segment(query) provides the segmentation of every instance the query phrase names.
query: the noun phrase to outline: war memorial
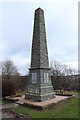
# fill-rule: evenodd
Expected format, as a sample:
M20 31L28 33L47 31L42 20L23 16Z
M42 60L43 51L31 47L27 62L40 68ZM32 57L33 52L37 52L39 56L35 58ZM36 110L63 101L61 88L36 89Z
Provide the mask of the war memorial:
M67 91L63 89L62 90L57 88L56 90L55 86L57 86L55 84L52 85L53 80L54 80L55 76L56 75L53 75L53 79L51 77L51 70L49 66L48 50L47 46L46 31L45 22L44 11L40 8L39 8L35 10L34 16L34 20L33 33L32 40L31 59L31 64L29 70L29 75L27 76L19 76L18 82L13 86L12 82L9 81L17 79L16 78L15 76L14 79L10 79L8 76L8 80L11 80L3 83L4 87L2 86L2 95L0 102L0 118L5 120L5 118L20 119L31 120L35 118L39 119L44 118L42 119L46 118L50 119L61 118L65 119L66 118L71 118L73 119L78 118L76 119L80 118L79 109L79 100L80 98L79 91L70 91L69 88ZM60 78L59 80L57 76L58 81L56 84L60 86ZM20 87L19 88L15 86L18 84L20 83ZM74 82L73 76L72 76L71 82L70 86L71 84L72 86L72 79ZM25 86L25 88L22 84L23 82ZM68 84L69 85L68 83L67 87L68 89ZM4 80L3 78L4 82L6 79ZM21 78L23 77L24 79ZM67 83L66 81L65 84ZM7 84L10 83L12 84ZM54 85L54 89L53 86L53 85ZM21 81L22 79L22 83ZM4 93L3 91L4 89Z
M47 109L53 107L60 102L60 103L64 101L68 100L74 97L74 95L55 94L51 81L51 75L50 73L51 69L49 67L48 51L47 47L46 32L45 26L44 11L40 8L39 8L35 10L34 22L33 33L32 43L31 60L31 65L29 69L29 83L27 87L27 89L25 95L16 96L12 96L7 98L8 100L13 101L17 104L22 105L26 107L32 107L33 109L35 108L41 110Z
M31 62L31 68L29 70L29 84L27 90L27 92L25 96L26 99L30 99L36 101L43 101L54 98L54 92L53 88L51 84L50 71L49 65L48 52L47 48L46 33L45 27L44 12L41 8L39 8L35 10L34 24L33 35L32 45Z

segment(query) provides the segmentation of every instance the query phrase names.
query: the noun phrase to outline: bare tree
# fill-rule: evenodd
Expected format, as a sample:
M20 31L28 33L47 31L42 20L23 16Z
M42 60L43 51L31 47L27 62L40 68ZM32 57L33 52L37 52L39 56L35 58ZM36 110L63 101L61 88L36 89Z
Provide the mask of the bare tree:
M52 81L52 82L54 89L58 89L63 88L61 89L66 89L70 88L71 85L74 78L73 79L74 75L78 72L74 69L73 69L67 65L63 64L58 61L52 61L50 64L51 69Z
M52 83L52 84L55 90L57 88L58 90L60 86L59 85L59 76L61 76L62 70L62 64L58 61L54 60L56 61L52 61L50 64L51 69ZM60 77L60 79L61 79L61 78Z
M62 64L58 61L55 60L50 63L51 73L53 75L60 76L61 74L62 68Z
M72 75L77 74L77 70L75 69L73 69L67 65L61 63L61 62L55 60L50 63L51 70L51 74L54 75L61 76Z
M6 77L6 79L9 79L13 76L19 76L19 73L17 68L14 64L12 60L4 60L6 61L2 61L1 68L2 73L2 77Z

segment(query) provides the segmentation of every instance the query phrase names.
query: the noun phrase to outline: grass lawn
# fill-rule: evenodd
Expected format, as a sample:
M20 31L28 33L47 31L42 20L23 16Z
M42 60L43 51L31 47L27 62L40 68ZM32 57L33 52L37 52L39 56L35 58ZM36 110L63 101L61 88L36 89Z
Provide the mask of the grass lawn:
M38 111L34 109L29 108L21 106L19 106L13 109L16 110L14 111L24 114L26 114L32 117L33 118L78 118L78 99L74 98L64 103L58 104L57 104L55 108L50 109L43 111Z
M66 91L62 90L63 92L63 94L70 94L75 95L73 94L77 95L75 94L80 94L80 92L74 91ZM54 92L59 94L60 92L60 90L54 90L56 91ZM62 94L62 93L61 92L61 94Z
M12 103L14 102L10 101L3 99L2 101L2 105Z
M76 94L80 94L80 92L75 91L77 92L73 91L65 91L62 93L67 94L74 94L72 95Z
M22 91L16 91L16 95L24 95L26 92L26 90Z

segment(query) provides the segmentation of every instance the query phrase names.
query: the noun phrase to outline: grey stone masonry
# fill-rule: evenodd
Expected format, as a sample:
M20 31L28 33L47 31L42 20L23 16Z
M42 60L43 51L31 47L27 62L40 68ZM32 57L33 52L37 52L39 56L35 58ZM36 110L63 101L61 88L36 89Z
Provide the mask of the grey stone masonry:
M34 24L33 37L32 48L31 63L31 68L48 68L49 66L48 55L47 48L46 35L45 26L44 17L44 13L42 9L39 8L35 11Z
M53 88L51 84L50 71L49 65L48 54L47 48L46 33L45 26L44 15L44 11L40 8L39 8L35 10L34 24L33 35L32 45L31 62L31 68L29 70L29 84L27 89L27 93L25 94L25 98L28 99L36 101L44 101L49 99L54 98L55 95L54 92Z

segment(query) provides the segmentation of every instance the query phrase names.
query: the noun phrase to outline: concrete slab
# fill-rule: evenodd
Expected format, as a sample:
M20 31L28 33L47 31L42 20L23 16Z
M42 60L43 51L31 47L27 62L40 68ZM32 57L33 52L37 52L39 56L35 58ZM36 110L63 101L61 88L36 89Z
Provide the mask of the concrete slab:
M13 97L13 98L11 98L11 100L14 100L16 104L16 103L21 105L23 105L28 107L36 108L40 110L44 110L44 109L47 109L54 106L59 103L67 100L70 99L75 96L59 96L59 95L56 95L55 98L40 102L36 102L31 100L27 100L27 99L25 99L25 95L23 95L22 97ZM16 101L17 98L17 101ZM9 98L10 99L10 98Z

